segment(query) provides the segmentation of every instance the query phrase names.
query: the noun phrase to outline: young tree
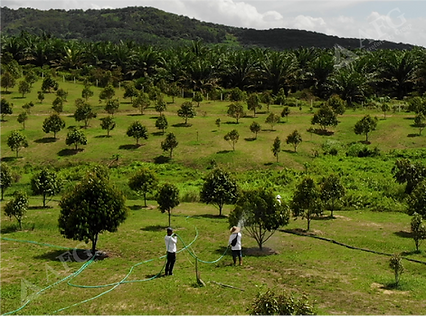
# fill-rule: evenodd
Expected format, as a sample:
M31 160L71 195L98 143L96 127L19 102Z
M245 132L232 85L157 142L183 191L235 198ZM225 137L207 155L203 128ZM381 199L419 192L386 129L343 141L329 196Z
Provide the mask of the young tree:
M23 130L25 130L25 123L28 119L28 115L26 111L23 111L25 112L20 113L17 118L17 121L23 125Z
M307 231L311 230L310 229L310 225L311 219L313 214L321 214L322 210L321 193L313 179L309 177L305 177L299 185L298 184L295 193L294 191L293 198L291 204L291 208L293 212L294 217L298 217L300 216L307 219Z
M203 97L201 93L197 91L196 93L195 91L194 97L193 95L192 101L197 103L197 107L201 106L200 105L200 101L201 102L203 101Z
M412 162L408 159L398 159L395 163L394 167L392 169L392 174L395 179L399 184L406 183L405 194L411 194L414 188L426 178L426 165L420 162Z
M161 114L160 115L157 119L155 123L155 125L158 129L162 130L163 136L165 132L165 131L168 127L168 122L165 116Z
M319 124L320 127L322 131L327 131L327 127L331 126L332 127L336 127L338 123L337 116L334 112L332 108L326 105L323 105L314 115L311 121L312 125Z
M219 118L218 117L215 121L216 126L219 128L220 128L221 123L221 119Z
M192 118L196 116L196 112L193 106L192 102L184 102L178 110L177 112L178 116L184 118L185 120L185 125L187 125L188 118Z
M116 125L115 120L110 116L106 116L108 117L101 118L101 127L103 130L107 130L107 136L109 137L110 135L110 131L114 129Z
M112 99L115 95L115 90L113 86L111 85L109 85L106 87L100 92L99 97L100 100L107 100L107 101Z
M238 102L236 102L229 105L228 108L227 114L231 117L235 118L237 124L239 123L239 119L245 115L244 112L243 106Z
M377 117L372 118L370 115L366 115L359 121L355 124L354 130L355 134L365 134L366 138L365 142L368 143L368 137L369 133L375 130L376 130L378 120Z
M243 225L248 235L256 240L260 250L262 250L264 244L275 232L280 227L289 224L290 212L286 203L281 203L275 198L275 194L269 189L261 188L254 190L244 191L237 200L235 208L228 217L230 226L236 226L239 221L243 221Z
M5 88L5 90L7 93L9 88L13 88L16 84L16 80L14 76L9 72L7 71L8 72L4 72L1 77L1 87Z
M148 95L145 93L141 92L132 102L132 107L139 109L139 110L142 116L144 114L144 110L150 105L150 101Z
M271 130L274 130L275 123L276 124L280 122L280 116L273 113L270 113L264 122L271 125Z
M417 253L419 250L419 248L422 240L426 239L426 228L423 222L423 220L422 216L415 212L411 220L411 236L413 237L415 244Z
M57 114L52 114L52 115L45 119L43 123L42 128L43 132L48 133L52 132L54 133L54 137L56 140L56 137L57 133L65 127L65 121Z
M231 101L236 102L243 101L245 98L245 94L240 88L236 87L237 88L234 88L230 91L229 98Z
M31 100L30 102L24 104L22 107L29 115L31 112L31 108L35 107L34 106L34 104Z
M81 93L82 98L84 98L87 103L88 99L94 95L94 93L90 88L90 86L85 86L82 91L82 95Z
M417 185L411 193L407 201L408 208L406 212L410 215L414 215L412 214L417 213L420 215L424 218L426 218L426 180L423 180Z
M425 115L421 112L417 114L414 119L415 126L419 128L419 137L422 133L422 131L426 126L426 119Z
M153 193L157 189L159 181L157 176L155 172L147 168L141 168L136 174L131 177L128 184L131 190L138 192L143 194L145 207L147 206L147 193Z
M384 119L386 119L386 115L388 111L389 112L390 111L390 107L388 103L383 103L381 106L381 110L383 111L384 115Z
M52 109L58 114L62 113L63 111L63 99L60 97L56 97L52 103Z
M95 255L96 247L99 235L105 231L112 232L116 232L118 227L127 218L127 208L125 203L126 199L122 192L112 185L107 177L95 172L90 172L85 176L83 180L61 198L59 205L61 209L60 211L59 224L60 233L66 238L81 241L92 242L92 255Z
M232 146L234 152L235 150L235 145L237 142L239 138L239 134L237 130L233 130L227 133L224 137L224 139L230 143Z
M400 281L400 277L401 275L404 271L404 267L402 263L402 259L400 255L398 254L394 254L390 259L389 264L390 268L394 271L395 281L395 285L398 286Z
M45 96L43 92L44 91L38 91L37 95L37 99L38 99L41 104L45 98Z
M114 113L116 113L118 111L120 104L118 99L114 99L112 100L108 100L105 106L105 111L113 117Z
M286 143L288 144L292 144L294 148L294 152L297 152L297 148L298 146L302 141L302 137L300 133L296 130L295 129L292 133L287 136Z
M334 174L330 174L327 178L323 178L321 185L321 198L324 203L326 208L328 208L331 212L331 218L333 218L333 212L336 208L338 206L338 202L345 196L346 190L338 176Z
M211 204L215 206L219 209L219 216L221 216L223 207L226 204L231 204L235 203L239 192L236 180L227 172L219 168L216 168L204 178L203 186L200 192L200 201L207 204Z
M281 113L281 117L285 117L286 118L286 122L288 122L288 117L290 113L290 108L287 106L285 106L282 111Z
M16 157L18 157L19 153L19 151L23 148L24 148L28 147L28 143L27 139L24 135L17 131L12 131L7 140L7 144L10 148L10 149L16 153Z
M260 124L254 121L253 121L251 125L250 126L250 131L253 133L255 133L255 139L257 139L257 136L260 131L261 131L261 127Z
M21 93L23 98L26 96L24 95L31 92L31 85L27 81L23 80L19 82L18 88L18 92Z
M5 215L11 218L12 216L16 218L18 222L20 230L22 230L22 221L26 212L27 212L28 208L28 199L26 193L18 191L14 193L14 198L5 204L4 209Z
M326 101L326 105L330 107L333 111L335 114L342 115L344 114L347 104L347 102L339 97L338 95L334 94Z
M176 137L173 133L169 133L166 137L166 139L162 142L161 143L161 147L163 151L169 151L169 157L172 158L172 154L174 149L177 147L178 143L176 139Z
M156 100L155 110L160 113L160 117L165 110L166 112L167 107L166 102L161 98Z
M0 105L1 120L4 121L7 114L13 114L13 109L12 111L13 105L13 104L8 101L4 98L1 98Z
M132 82L134 81L130 82L125 85L125 89L123 97L126 98L130 98L131 102L133 102L133 97L137 97L139 93L139 92L136 88L134 82Z
M265 103L267 107L267 112L271 111L270 110L270 106L273 102L274 101L272 96L270 92L267 91L262 93L260 98L261 102Z
M28 70L24 77L26 82L27 81L30 85L32 89L34 83L38 80L38 75L32 70Z
M11 168L6 164L7 163L1 162L0 175L0 187L1 195L1 199L2 201L4 197L4 193L8 187L9 188L12 184L13 180L12 172Z
M139 145L139 138L148 139L148 132L146 127L142 125L139 121L135 121L128 127L127 132L126 131L127 136L132 137L136 139L136 145Z
M57 194L61 191L62 187L62 183L57 174L45 168L33 176L31 180L31 188L34 195L43 195L43 208L47 207L46 206L46 196L53 196Z
M257 109L261 109L262 107L258 94L254 93L252 94L250 94L247 99L247 104L248 110L252 110L254 114L254 117L256 117L256 113Z
M279 154L281 150L281 139L280 141L279 137L276 137L272 146L272 151L274 156L276 157L278 163L279 155Z
M180 95L181 91L181 90L177 84L178 83L174 82L169 86L169 89L167 91L168 95L172 97L172 101L174 104L175 100L175 97L178 97Z
M63 101L67 101L68 94L69 93L64 90L65 89L59 88L56 93L57 97L60 97Z
M75 147L75 151L78 151L78 144L85 145L87 144L87 139L83 132L79 130L75 129L71 130L73 131L68 132L66 139L66 145L74 145Z
M168 183L166 183L161 186L158 192L157 199L157 203L159 204L159 208L162 214L163 213L168 212L168 221L170 227L171 225L171 213L172 209L180 204L179 195L179 190L175 185Z
M90 119L98 117L97 116L97 115L93 110L90 104L86 103L84 100L82 104L78 104L77 107L76 111L74 113L74 118L77 122L84 121L84 126L85 130L88 127Z
M44 92L51 93L52 89L55 91L58 89L58 83L53 79L49 76L46 76L43 81L42 84L41 90Z
M282 88L280 88L276 96L275 97L275 104L284 105L284 104L286 101L287 95L286 97L285 90Z

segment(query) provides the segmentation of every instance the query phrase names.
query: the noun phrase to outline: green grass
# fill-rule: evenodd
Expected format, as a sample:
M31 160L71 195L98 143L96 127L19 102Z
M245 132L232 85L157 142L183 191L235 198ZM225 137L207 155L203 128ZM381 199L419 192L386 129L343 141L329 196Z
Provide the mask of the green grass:
M136 266L126 281L136 281L123 284L102 296L60 312L55 311L99 295L113 287L91 288L72 287L63 282L45 291L18 312L25 315L63 314L82 315L106 314L113 315L232 315L247 314L246 309L260 289L268 287L306 293L314 301L319 314L360 315L420 315L426 310L426 277L424 265L403 260L406 270L397 289L386 287L394 282L392 271L388 267L389 257L346 248L341 246L309 237L298 236L278 231L265 245L265 251L274 250L276 254L270 255L259 253L255 241L244 234L244 266L232 267L229 253L220 262L209 264L199 263L199 270L206 287L197 287L195 275L195 260L186 249L178 254L174 277L161 277L141 282L159 273L164 263L164 234L167 224L167 215L159 212L157 208L140 209L141 201L128 201L130 212L128 219L121 225L116 233L105 233L100 236L98 248L107 252L111 257L92 264L73 280L72 284L89 286L120 282L135 264L152 259L153 261ZM366 248L386 253L407 252L410 258L426 261L425 253L413 254L414 242L403 233L408 231L409 216L399 213L389 213L383 214L365 211L336 212L337 219L312 220L312 229L315 234L360 248ZM2 296L1 311L5 313L21 307L21 282L25 281L34 288L44 288L64 278L81 267L84 263L72 262L61 263L57 257L65 252L61 249L23 242L17 242L2 240ZM183 203L173 211L172 224L181 239L178 244L180 248L194 240L191 249L202 261L215 261L221 257L228 239L227 218L213 216L218 211L210 206L191 203ZM61 237L57 228L58 208L53 204L54 208L30 210L24 224L24 231L9 230L13 224L2 214L2 237L34 241L72 248L87 248L91 246ZM300 219L292 220L287 229L305 228L306 221ZM214 282L230 285L245 291L223 287Z

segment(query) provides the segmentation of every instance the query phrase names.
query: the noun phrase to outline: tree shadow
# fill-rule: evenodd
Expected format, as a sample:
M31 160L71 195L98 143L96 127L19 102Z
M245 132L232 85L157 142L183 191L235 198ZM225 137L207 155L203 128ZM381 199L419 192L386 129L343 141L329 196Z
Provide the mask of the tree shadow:
M142 146L139 144L127 144L125 145L121 145L120 144L119 149L130 150L138 149L138 148Z
M135 205L137 204L130 206L127 207L131 210L137 210L146 209L147 207L148 206L140 205Z
M78 150L72 149L63 149L57 153L57 155L62 156L69 156L78 154L78 153L83 151L83 149L76 149Z
M309 129L308 132L313 133L317 135L326 136L330 136L334 134L334 132L332 131L320 129Z
M171 161L171 158L167 156L161 155L154 158L154 163L159 164L163 164L167 163Z
M17 224L11 224L7 226L2 226L1 230L0 231L1 234L5 234L15 232L19 230L19 225Z
M13 93L11 91L7 91L1 90L0 93L4 95L9 94Z
M411 133L406 136L410 138L416 137L418 137L421 136L417 133Z
M54 207L50 206L44 206L44 208L41 204L41 206L29 206L28 209L31 210L46 209L50 209Z
M216 154L225 154L233 151L230 150L224 150L216 152Z
M366 145L370 145L371 143L372 142L368 141L362 140L364 141L359 141L358 143Z
M278 252L268 247L263 247L262 250L257 247L253 247L251 248L243 248L243 255L257 257L262 257L279 254Z
M253 137L251 138L244 138L245 141L252 142L250 141L254 141L258 138Z
M145 114L139 114L141 113L136 114L132 113L133 114L128 114L127 116L135 117L136 116L142 116Z
M152 132L151 135L156 136L163 136L165 133L161 131L156 131L158 132Z
M37 259L54 261L61 262L86 262L92 258L91 250L85 249L70 249L68 250L56 250L50 251L40 255L34 256L33 258ZM105 257L95 257L98 259L102 259Z
M11 99L24 99L27 97L18 96L14 96L16 97L12 97Z
M414 250L412 251L405 251L401 252L401 256L406 256L415 255L415 254L417 255L422 253L422 251L420 250Z
M140 229L140 230L145 231L164 231L169 227L167 226L157 225L153 225L151 226L147 226Z
M227 121L222 124L234 125L238 124L240 124L235 121Z
M17 160L18 158L17 159L14 155L14 157L3 157L2 156L1 161L6 162L13 162Z
M34 141L35 143L44 144L56 142L57 139L53 137L43 137L45 138L41 138Z
M150 119L158 119L160 117L158 116L151 116Z
M200 218L217 219L224 219L228 218L227 216L223 215L206 214L200 214L202 215L193 216L193 218Z
M298 153L293 150L290 150L284 149L281 151L287 153L291 154Z
M193 124L185 123L187 124L183 123L179 123L171 125L174 127L191 127L192 125Z
M411 240L412 236L412 233L407 231L397 231L399 232L394 232L393 234L399 237L404 238L410 238Z
M331 217L330 215L322 215L318 216L314 216L310 219L315 220L324 221L331 220L335 219L335 217Z
M95 138L110 138L113 136L109 135L97 135L99 136L95 136Z

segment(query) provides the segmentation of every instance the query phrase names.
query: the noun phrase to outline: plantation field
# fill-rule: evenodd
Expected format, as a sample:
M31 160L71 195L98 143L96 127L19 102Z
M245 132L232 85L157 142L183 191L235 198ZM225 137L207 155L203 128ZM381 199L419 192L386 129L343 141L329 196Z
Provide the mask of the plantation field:
M394 281L392 270L388 268L389 256L365 252L305 236L300 236L278 231L266 244L263 252L259 252L254 240L243 236L243 266L234 267L229 252L221 259L226 247L229 231L226 217L214 217L217 212L213 207L195 203L183 203L174 210L172 224L179 236L177 260L173 276L166 277L162 274L154 279L164 264L164 238L168 218L154 207L140 209L141 201L129 200L130 215L115 233L105 233L100 236L98 248L108 252L109 258L92 263L73 279L64 279L83 266L82 262L63 262L59 260L67 251L58 247L90 248L84 244L61 237L57 228L58 208L51 202L53 208L30 210L23 231L14 231L12 222L2 214L2 238L48 243L53 246L6 240L1 240L2 256L2 299L1 308L3 314L20 308L28 299L33 299L17 314L30 315L58 314L75 315L126 315L232 315L247 314L246 310L258 292L267 288L291 290L299 294L306 293L317 309L317 313L325 315L422 315L426 308L426 279L424 265L404 260L405 272L397 289L390 287ZM425 253L413 254L413 240L407 237L409 216L401 213L376 213L364 211L336 211L336 219L313 220L313 233L351 246L391 254L403 251L408 258L426 261ZM191 253L203 261L216 263L199 263L200 277L207 286L201 287L196 283L195 260ZM299 219L290 223L286 230L305 228L305 222ZM22 286L26 285L27 295L21 303ZM36 291L41 291L36 297L30 298ZM147 205L152 206L156 203L150 200ZM106 284L110 286L88 288ZM225 287L217 283L234 287ZM192 243L188 249L183 248Z
M255 117L250 110L238 122L227 115L229 101L204 100L196 110L198 116L188 119L189 126L176 114L182 103L191 99L165 97L167 108L165 114L169 124L166 134L173 131L179 143L170 160L160 147L165 137L154 125L159 114L152 105L142 114L132 106L129 98L123 98L124 88L117 88L115 97L120 99L119 111L113 115L117 125L107 138L99 119L107 116L104 102L98 100L101 88L91 87L95 95L88 100L97 113L87 129L74 120L75 100L81 96L83 84L58 80L60 87L69 93L62 115L67 127L59 132L56 139L42 131L42 123L52 112L53 92L39 104L36 93L42 81L35 82L32 92L23 97L15 89L1 95L14 104L12 113L1 122L1 160L12 168L17 182L6 190L2 204L10 200L16 190L27 192L31 205L23 221L23 231L18 230L15 220L1 214L1 312L25 315L246 315L257 293L268 288L307 294L320 315L422 315L426 310L426 251L416 252L410 233L410 216L406 215L405 184L396 183L391 171L397 159L406 158L426 164L426 139L413 124L414 114L403 110L383 114L379 108L356 107L339 116L339 124L326 135L309 132L312 117L321 101L299 100L302 107L291 107L289 117L272 127L264 122L268 114L265 104ZM311 231L305 234L306 220L291 218L289 225L279 229L259 252L256 241L243 234L244 266L234 268L229 250L224 257L229 234L227 217L234 206L226 205L222 218L213 206L200 203L199 193L205 177L213 167L212 162L232 173L241 189L270 188L286 202L290 201L297 185L307 174L317 181L333 172L339 176L346 189L340 210L334 211L335 219L328 217L329 211L311 222ZM74 249L89 249L91 245L63 238L58 228L60 194L48 201L48 208L42 208L42 198L32 194L30 183L33 175L43 167L52 167L64 182L63 192L72 188L95 163L110 166L110 180L127 196L128 217L115 233L102 233L96 248L106 252L109 257L95 262L82 262L82 252ZM172 210L172 225L179 236L177 260L174 277L165 277L161 273L165 256L164 238L168 215L159 211L153 194L148 195L148 207L128 185L129 178L143 166L156 172L161 183L170 182L179 187L181 204ZM365 136L354 134L354 124L367 114L379 117L377 129L369 135L370 145L364 145ZM65 144L67 132L74 127L80 127L89 141L77 151ZM21 150L18 157L8 147L7 138L14 129L20 131L28 140L29 146ZM393 271L389 267L390 255L402 252L404 269L399 287L394 287ZM139 121L148 128L149 137L136 146L136 141L125 134L133 121ZM31 100L34 104L24 129L17 119L23 105ZM297 128L303 140L296 152L284 140ZM234 150L223 137L235 128L240 136ZM270 149L277 135L282 140L278 161ZM248 127L254 120L263 127L256 139ZM365 147L376 156L360 157L353 154ZM206 285L201 288L196 279L196 258L200 276ZM284 106L270 105L270 111L279 115ZM392 101L392 106L404 108L404 101Z

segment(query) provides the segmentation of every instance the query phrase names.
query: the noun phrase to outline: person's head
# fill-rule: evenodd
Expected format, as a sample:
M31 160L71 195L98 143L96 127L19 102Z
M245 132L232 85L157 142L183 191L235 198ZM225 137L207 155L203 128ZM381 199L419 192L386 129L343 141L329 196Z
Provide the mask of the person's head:
M173 234L173 229L170 227L168 227L167 230L167 235L169 235L169 236Z
M230 229L231 235L232 233L236 233L240 232L240 228L236 226L234 226Z

